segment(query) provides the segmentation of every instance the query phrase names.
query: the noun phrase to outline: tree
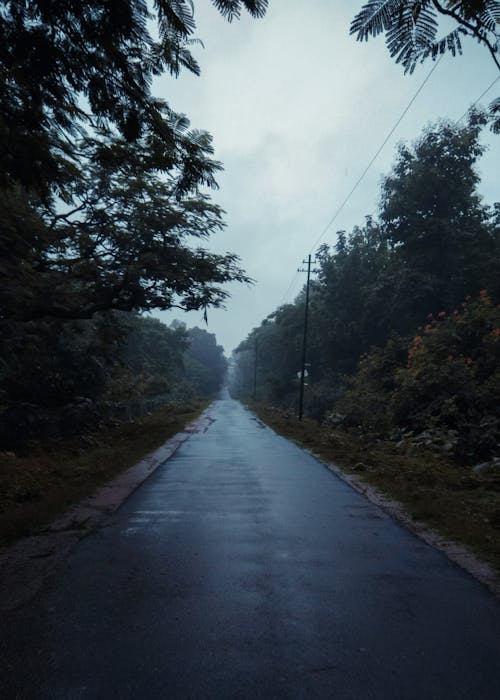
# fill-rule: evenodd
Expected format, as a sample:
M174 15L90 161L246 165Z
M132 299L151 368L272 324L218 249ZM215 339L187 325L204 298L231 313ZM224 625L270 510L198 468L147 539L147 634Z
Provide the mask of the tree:
M174 159L183 170L188 180L193 176L191 160L198 150L197 135L186 131L179 133L176 128L178 117L166 102L153 96L150 89L153 77L167 71L176 76L183 68L197 74L200 69L190 51L195 28L193 3L188 0L155 0L153 8L144 0L104 0L80 2L48 0L9 0L2 2L0 29L0 99L3 107L0 122L0 156L3 164L1 185L16 183L47 194L51 185L64 181L65 173L59 158L60 154L73 153L74 136L97 128L111 133L117 130L128 141L135 141L142 136L154 134L163 145L165 162L170 168ZM268 0L212 0L220 12L230 20L239 16L243 7L255 16L263 16Z
M200 71L189 50L195 28L192 4L187 0L156 0L153 13L143 0L104 0L80 3L33 0L13 0L3 3L0 24L0 155L3 167L0 176L0 321L27 320L44 317L85 318L99 311L179 307L189 309L221 304L227 295L220 285L227 281L246 280L234 255L215 255L187 244L188 239L206 238L222 226L222 213L199 188L216 187L215 174L222 167L214 158L209 134L189 128L189 120L174 113L167 103L151 95L151 79L166 69L175 75L183 68ZM213 0L218 9L229 20L238 17L244 7L256 17L265 13L266 0Z
M500 71L500 3L496 0L368 0L354 18L351 25L351 34L355 34L358 41L363 41L381 34L385 34L387 47L391 56L403 66L405 73L412 73L418 63L430 58L434 59L448 51L454 56L462 53L461 37L469 37L474 39L487 49L496 65ZM495 133L500 133L500 99L496 98L490 105L491 128ZM452 21L455 26L451 31L441 32L443 22L438 20Z
M403 65L404 71L412 73L417 63L448 51L454 55L462 53L460 36L470 36L487 48L498 68L500 68L497 25L500 20L500 7L497 0L419 0L369 0L356 15L351 24L351 34L355 34L360 42L385 32L387 46L391 56ZM440 30L439 17L451 18L457 26L442 36L438 36Z
M158 158L152 145L140 140L133 145L115 138L104 144L97 142L83 143L81 169L66 186L68 204L55 206L42 200L30 207L20 188L17 197L6 198L12 209L1 211L10 225L2 227L6 235L0 239L4 280L0 293L0 309L2 319L29 320L46 317L73 318L90 318L94 313L111 309L126 310L179 307L187 310L211 305L220 306L228 294L219 285L232 280L247 281L233 254L217 255L192 245L193 239L205 239L223 226L221 209L193 187L190 194L179 195L178 180L174 174L158 176L157 169Z
M224 353L223 347L217 344L215 335L197 327L188 330L187 341L187 347L184 353L184 365L187 380L193 384L196 392L205 395L212 395L220 389L223 383L227 369L227 363Z
M482 287L492 288L498 276L498 227L492 222L488 208L483 205L477 190L479 176L476 170L477 161L484 150L479 141L480 131L485 122L484 115L472 114L467 125L461 127L447 121L428 127L413 146L403 145L399 148L396 162L391 173L383 181L381 196L381 220L386 237L394 251L393 257L397 262L397 295L407 323L412 325L397 329L405 333L429 312L453 309L466 295L477 294Z
M317 257L318 276L311 286L308 362L307 414L319 417L332 408L345 385L346 375L352 375L362 354L371 353L358 382L357 409L349 408L353 417L363 410L369 417L383 402L377 381L385 382L385 367L406 362L407 337L430 314L438 319L455 310L466 297L488 288L495 303L500 297L500 204L491 208L484 205L478 192L479 176L475 168L483 149L478 138L486 117L476 112L463 127L445 121L429 126L414 144L400 145L392 171L382 182L379 220L367 217L364 226L355 227L349 235L340 231L334 250L322 245ZM281 307L250 333L235 355L234 384L243 396L252 393L255 339L259 349L257 384L259 399L283 405L293 405L303 322L304 297L301 293L293 304ZM358 399L364 388L366 392L363 401Z
M188 339L185 327L168 327L157 319L132 313L118 313L112 312L111 316L115 319L122 332L115 355L117 367L106 389L106 396L116 399L129 399L151 397L176 393L184 379L183 354L188 344Z
M311 334L311 351L316 347L317 362L323 369L321 374L333 369L336 374L354 371L359 354L370 346L383 342L387 336L389 326L388 311L392 300L387 288L390 277L390 252L383 232L379 224L368 216L364 227L355 227L348 237L341 231L335 250L331 252L326 246L321 250L318 259L320 285L317 289L313 306L318 308L312 315Z

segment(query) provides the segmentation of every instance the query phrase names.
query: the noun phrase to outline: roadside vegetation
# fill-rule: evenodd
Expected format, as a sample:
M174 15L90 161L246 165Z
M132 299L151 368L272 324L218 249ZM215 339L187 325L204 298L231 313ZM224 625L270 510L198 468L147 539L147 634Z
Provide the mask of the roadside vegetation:
M97 487L134 464L175 434L200 413L222 385L227 366L222 347L217 345L215 336L200 328L188 329L177 321L169 327L155 319L115 312L105 317L78 323L80 334L76 339L70 334L45 335L40 339L34 332L44 333L47 328L32 325L30 343L22 345L22 351L9 354L3 368L0 458L0 545L35 531L80 499L91 494Z
M22 537L41 532L45 526L75 503L94 493L96 489L139 461L174 435L183 430L184 426L199 415L209 400L193 400L180 402L159 410L143 418L129 422L117 424L75 436L48 440L30 441L17 451L5 451L0 453L0 547Z
M425 447L421 447L409 454L398 450L392 441L367 436L363 431L329 426L308 418L298 421L297 416L288 411L263 404L250 402L249 406L268 425L280 434L294 441L326 462L333 462L346 473L354 475L357 481L369 484L388 497L399 502L412 519L422 523L446 537L468 547L491 565L500 575L500 468L493 466L477 471L458 467L452 459L439 455Z
M245 402L255 399L258 412L266 423L343 467L357 472L361 477L403 503L415 518L470 546L500 567L500 204L485 205L479 193L480 179L477 167L482 150L480 135L487 118L477 111L462 126L444 121L427 127L413 145L401 144L392 170L382 181L378 216L367 217L364 225L338 234L335 247L322 246L316 260L317 276L311 283L304 406L306 421L296 421L305 309L305 292L267 317L235 351L231 366L231 391Z

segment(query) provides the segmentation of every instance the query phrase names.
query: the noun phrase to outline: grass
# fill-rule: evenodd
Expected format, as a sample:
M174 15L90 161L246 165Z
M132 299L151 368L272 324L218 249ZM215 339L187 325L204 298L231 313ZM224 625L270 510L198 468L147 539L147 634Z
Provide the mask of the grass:
M142 419L85 435L46 442L29 443L19 453L0 452L0 545L5 545L21 537L36 533L70 506L93 493L97 488L136 463L182 429L202 412L208 402L192 401L185 404L162 409Z
M448 538L465 545L489 563L500 573L500 470L496 468L477 474L470 469L424 451L410 456L400 453L390 441L371 440L341 429L333 429L306 418L302 422L284 412L259 404L253 404L249 407L256 412L263 421L279 433L313 452L325 461L334 462L347 473L356 474L359 479L401 503L408 514L415 520L423 522L429 527Z

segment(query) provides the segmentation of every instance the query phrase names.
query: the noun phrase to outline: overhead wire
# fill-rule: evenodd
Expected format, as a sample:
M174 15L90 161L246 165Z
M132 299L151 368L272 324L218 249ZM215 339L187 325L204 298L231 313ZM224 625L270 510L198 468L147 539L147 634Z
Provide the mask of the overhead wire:
M490 84L481 94L467 109L458 120L456 120L455 124L459 124L470 111L491 89L500 79L500 75L493 80Z
M362 181L377 158L407 113L441 61L443 56L441 55L424 79L405 108L368 164L348 194L344 199L311 248L309 252L312 253L344 208Z
M397 120L351 189L313 244L309 251L310 254L315 250L322 239L343 210L377 158L401 122L408 112L422 90L438 66L443 57L442 54L426 76ZM469 112L493 87L496 83L500 81L500 76L497 76L490 84L468 108L463 114L454 124L458 124ZM297 270L281 300L279 306L283 305L295 283L300 272Z
M345 207L348 202L389 140L403 119L439 64L442 59L441 55L426 76L409 102L372 158L348 194L344 199L316 240L308 253L312 253L317 247L319 243ZM290 283L279 304L279 307L284 303L295 283L298 276L298 270L294 275Z

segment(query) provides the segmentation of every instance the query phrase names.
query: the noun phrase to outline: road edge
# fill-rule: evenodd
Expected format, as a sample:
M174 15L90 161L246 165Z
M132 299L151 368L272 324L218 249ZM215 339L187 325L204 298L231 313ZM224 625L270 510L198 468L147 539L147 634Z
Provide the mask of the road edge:
M487 587L494 595L500 599L500 578L491 565L486 562L464 545L450 539L431 529L423 522L414 520L406 511L401 503L390 498L377 489L355 476L342 471L340 467L334 463L326 461L320 456L312 451L306 450L324 466L359 493L363 495L371 502L378 506L400 524L429 545L441 552L450 560Z
M205 432L214 420L208 415L213 402L195 419L186 425L183 431L170 438L161 446L96 490L93 495L84 499L71 507L37 534L22 538L0 550L0 611L9 612L26 605L40 590L46 581L79 541L93 531L107 517L121 506L123 502L161 466L171 458L183 443L195 433Z
M284 436L265 423L249 406L244 407L263 425L281 438L289 440L301 449L312 456L324 467L333 473L345 483L379 507L401 525L433 548L443 553L447 558L489 589L500 600L500 576L494 571L493 567L464 545L449 539L432 529L423 522L414 520L408 513L400 502L390 498L374 487L368 484L356 475L345 472L340 466L333 462L327 460L317 453L294 440Z

